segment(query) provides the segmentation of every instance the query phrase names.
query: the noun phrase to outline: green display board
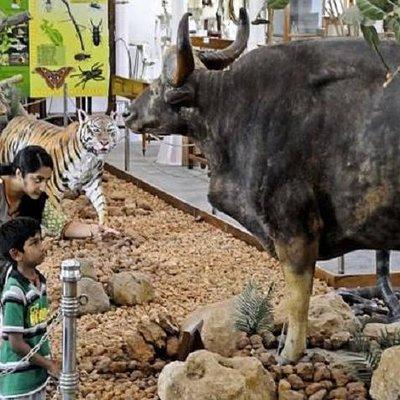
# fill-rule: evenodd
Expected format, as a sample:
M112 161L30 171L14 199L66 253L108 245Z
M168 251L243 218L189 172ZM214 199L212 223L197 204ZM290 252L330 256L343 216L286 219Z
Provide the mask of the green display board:
M29 33L28 22L20 25L8 28L0 32L0 80L19 74L23 76L23 81L19 86L25 96L29 96L30 90L29 48ZM28 0L0 0L0 19L15 14L23 12L28 10Z

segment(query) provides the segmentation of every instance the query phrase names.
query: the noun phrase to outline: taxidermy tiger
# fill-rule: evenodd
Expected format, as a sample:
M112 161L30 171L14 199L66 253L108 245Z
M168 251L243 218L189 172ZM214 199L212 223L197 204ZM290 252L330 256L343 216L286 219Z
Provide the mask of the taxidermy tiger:
M79 122L74 122L65 128L56 126L45 121L37 120L30 116L19 116L12 119L0 135L0 163L6 163L11 162L18 151L28 145L38 145L46 149L53 159L54 163L54 170L46 190L50 201L58 207L66 193L71 192L75 194L82 192L89 198L98 215L100 224L104 224L106 216L106 203L101 184L105 158L116 145L121 137L120 132L113 116L99 115L88 116L84 111L78 109L78 116Z

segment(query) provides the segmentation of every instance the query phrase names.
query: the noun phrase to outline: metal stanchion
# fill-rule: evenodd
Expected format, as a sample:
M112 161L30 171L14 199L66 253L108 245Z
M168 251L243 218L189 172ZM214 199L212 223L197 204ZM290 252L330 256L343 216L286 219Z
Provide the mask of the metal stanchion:
M344 256L340 256L338 259L338 274L345 274L345 260Z
M68 259L61 262L61 278L63 289L63 293L61 303L61 309L63 317L63 362L59 385L61 394L63 400L76 400L79 377L76 366L76 344L77 340L76 327L76 320L79 303L77 295L77 282L81 279L80 270L80 263L74 259Z
M130 167L130 133L129 129L125 124L125 171L129 171Z
M68 90L67 85L68 84L64 83L63 88L63 125L65 128L68 124L68 102L67 104L68 96Z

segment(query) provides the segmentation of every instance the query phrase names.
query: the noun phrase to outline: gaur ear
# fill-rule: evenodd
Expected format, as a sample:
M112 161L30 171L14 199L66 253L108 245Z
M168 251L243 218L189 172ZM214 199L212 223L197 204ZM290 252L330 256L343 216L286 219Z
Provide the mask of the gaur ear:
M87 121L88 117L88 116L84 110L80 109L77 110L77 111L79 123L81 125Z
M167 90L164 95L164 99L168 104L176 106L191 106L193 103L195 97L195 93L194 88L190 85L187 84L177 88L172 88Z

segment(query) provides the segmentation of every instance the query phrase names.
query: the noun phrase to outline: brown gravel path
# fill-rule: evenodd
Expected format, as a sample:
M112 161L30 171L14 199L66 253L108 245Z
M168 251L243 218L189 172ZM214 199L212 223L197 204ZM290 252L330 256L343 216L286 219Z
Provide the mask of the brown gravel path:
M48 257L41 269L48 278L49 292L53 307L57 307L60 295L59 268L61 260L73 256L83 257L93 261L100 281L107 289L107 282L114 272L136 269L149 275L155 288L156 298L152 304L130 307L116 307L104 314L83 316L78 321L79 343L78 356L82 371L80 399L115 400L159 399L156 394L157 371L141 372L128 367L122 334L133 330L139 319L145 315L152 316L163 310L179 321L198 306L225 299L239 293L249 279L257 280L264 288L275 281L275 303L283 296L284 283L279 263L264 253L205 223L195 222L194 218L170 206L161 200L139 189L135 186L108 175L108 180L104 185L112 216L110 225L134 238L134 244L118 246L119 240L113 239L103 242L94 239L77 241L50 241ZM84 197L74 201L67 200L65 206L68 211L78 217L89 219L96 216ZM102 363L111 361L115 371L112 375L100 373ZM53 349L58 355L61 339L59 327L53 337ZM320 293L326 290L325 284L316 281L314 291Z

